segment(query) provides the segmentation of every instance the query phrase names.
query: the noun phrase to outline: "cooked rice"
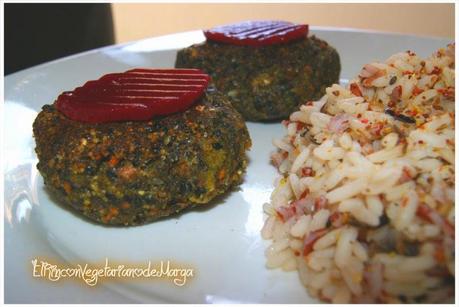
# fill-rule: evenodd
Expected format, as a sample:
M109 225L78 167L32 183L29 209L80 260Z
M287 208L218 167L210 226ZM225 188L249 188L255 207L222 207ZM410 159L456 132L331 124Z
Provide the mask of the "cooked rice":
M454 299L454 259L455 221L454 183L455 131L454 127L455 103L455 48L453 43L424 60L411 51L395 54L383 63L373 63L365 65L356 79L352 80L346 88L336 84L328 88L325 95L318 101L305 103L284 122L288 134L272 143L278 148L271 160L281 173L271 197L271 202L264 207L268 217L262 230L262 237L273 241L266 253L268 267L299 271L301 281L311 295L325 301L336 303L367 303L450 302Z

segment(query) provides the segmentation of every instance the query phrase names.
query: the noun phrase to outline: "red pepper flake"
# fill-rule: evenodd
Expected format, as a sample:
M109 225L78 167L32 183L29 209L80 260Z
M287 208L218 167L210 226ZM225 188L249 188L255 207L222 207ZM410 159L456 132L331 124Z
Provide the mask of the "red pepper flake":
M408 198L406 197L404 197L401 202L401 207L403 207L403 208L407 206L408 202Z
M219 181L223 181L225 177L226 172L225 169L221 169L218 174L218 177Z
M455 226L451 224L448 220L441 216L441 215L425 204L420 204L417 209L416 214L421 218L440 227L441 227L445 234L454 238L455 236Z
M372 129L372 133L377 136L381 136L381 132L384 127L384 124L381 122L379 122L374 125L373 125Z
M444 96L446 98L448 98L454 100L455 96L455 89L451 87L447 87L449 88L445 88L437 89L437 92Z
M124 209L129 209L131 207L130 203L126 202L124 202L121 204L121 208Z
M394 102L398 102L401 97L402 93L402 89L401 85L397 85L399 86L394 87L391 94L391 101Z
M333 213L332 213L329 218L330 223L331 221L332 226L336 227L340 227L341 225L342 224L337 224L337 221L341 220L340 219L340 215L341 217L342 212L337 211ZM336 223L337 225L335 226Z
M119 214L119 209L115 207L111 207L108 209L108 213L101 218L104 223L106 223L113 219L114 218Z
M413 74L413 71L405 70L407 71L403 71L402 74L403 75L409 75Z
M370 77L366 78L363 79L362 84L362 85L366 87L370 87L372 86L372 82L377 79L385 75L385 70L380 69L374 74Z
M310 233L307 237L305 237L304 243L303 256L307 256L313 249L313 245L314 245L316 241L326 234L328 231L328 229L324 228L323 228Z
M293 206L289 206L287 207L280 207L276 209L276 213L282 222L286 222L288 220L293 216L296 214L296 208Z
M119 160L116 156L112 156L108 162L111 167L113 167L117 165L119 161Z
M399 180L400 185L401 184L411 180L413 177L410 172L410 171L407 167L403 167L402 170L402 174Z
M352 92L355 96L359 96L362 97L363 95L359 87L356 83L352 83L350 84L350 88L351 94Z
M67 194L70 194L72 190L72 188L69 182L65 181L64 180L63 187L64 189Z
M416 214L421 218L429 222L432 222L430 215L430 213L432 209L426 205L424 204L420 204L417 209Z
M439 247L440 248L436 248L434 252L434 258L436 259L438 263L444 263L446 259L445 256L443 248Z
M442 71L439 67L435 66L431 73L432 74L439 75Z
M306 197L309 193L310 192L308 188L306 188L300 196L300 199L302 199Z
M424 90L416 86L415 85L412 91L412 94L415 96L419 95L420 93L424 92Z
M302 122L297 122L296 130L298 131L302 130L305 126L306 128L306 124Z
M365 124L366 124L370 121L367 119L361 119L360 121Z
M310 167L303 167L300 172L303 178L304 177L313 177L315 174L314 170Z
M345 212L341 212L335 211L329 218L329 220L332 226L336 228L338 228L346 224L349 220L349 214Z
M117 215L119 213L119 209L115 207L110 207L110 214L115 215Z

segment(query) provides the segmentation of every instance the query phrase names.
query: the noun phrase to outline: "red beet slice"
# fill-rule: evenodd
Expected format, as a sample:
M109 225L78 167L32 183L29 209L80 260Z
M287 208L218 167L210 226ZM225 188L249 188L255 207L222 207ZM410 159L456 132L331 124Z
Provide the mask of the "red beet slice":
M135 69L120 73L116 73L104 75L100 79L86 82L83 86L77 88L70 92L64 92L58 98L56 104L57 109L72 120L93 123L100 123L118 121L129 121L148 120L155 116L167 115L183 111L187 109L202 96L207 87L210 77L198 69Z
M252 46L257 47L289 42L306 37L308 33L308 25L300 24L295 24L283 21L247 21L241 23L226 25L217 27L204 31L204 34L208 40L218 42L239 45Z

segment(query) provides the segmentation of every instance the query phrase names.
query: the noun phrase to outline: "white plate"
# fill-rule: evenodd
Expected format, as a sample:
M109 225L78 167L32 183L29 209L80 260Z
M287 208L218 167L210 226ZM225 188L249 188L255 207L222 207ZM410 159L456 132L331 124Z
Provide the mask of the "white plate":
M5 214L5 302L10 303L84 303L172 302L213 303L244 302L273 303L314 303L300 284L297 274L265 269L264 253L267 243L262 240L259 233L264 219L261 205L268 200L276 173L269 163L269 154L273 148L271 144L272 137L280 137L284 132L280 124L247 123L254 146L249 154L250 161L245 180L239 190L230 193L218 203L207 210L193 211L140 227L122 228L105 227L89 223L53 202L44 190L41 176L37 173L32 132L32 123L42 105L51 103L61 91L73 89L88 80L97 78L106 73L121 71L134 67L173 67L176 50L205 39L199 30L95 50L42 65L7 76L5 80L4 128ZM157 280L103 281L95 289L85 285L79 280L52 282L32 277L32 261L35 257L53 263L66 261L68 265L102 263L106 257L109 261L130 265L137 263L145 265L149 261L155 264L168 260L194 269L194 277L181 288L170 282ZM364 64L377 59L383 60L394 53L410 49L424 57L448 43L446 39L320 28L313 28L312 32L338 49L341 58L343 79L353 78Z

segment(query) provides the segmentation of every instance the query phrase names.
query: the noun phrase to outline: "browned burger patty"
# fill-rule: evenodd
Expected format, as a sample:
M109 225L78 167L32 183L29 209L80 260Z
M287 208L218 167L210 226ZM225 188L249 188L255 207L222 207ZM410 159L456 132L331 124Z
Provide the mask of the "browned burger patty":
M122 225L140 225L180 211L186 208L204 204L241 182L247 163L246 152L252 144L245 124L241 116L224 97L216 92L204 94L199 102L185 112L147 121L133 121L98 124L89 124L70 120L55 109L54 105L45 105L33 124L33 129L39 161L37 166L49 191L64 204L72 207L94 221L105 224Z

